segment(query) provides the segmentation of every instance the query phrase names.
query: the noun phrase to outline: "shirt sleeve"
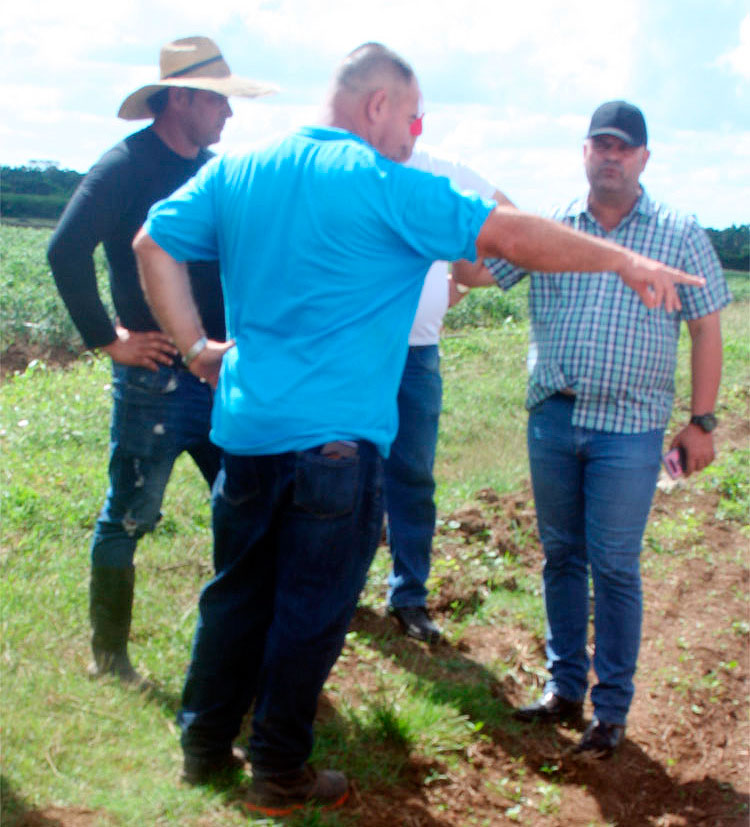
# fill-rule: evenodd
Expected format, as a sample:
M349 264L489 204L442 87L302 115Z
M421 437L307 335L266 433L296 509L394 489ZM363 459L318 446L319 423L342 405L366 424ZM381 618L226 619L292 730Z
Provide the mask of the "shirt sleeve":
M678 285L678 291L682 305L681 317L686 320L691 320L708 315L728 305L732 299L719 259L707 235L694 219L690 219L687 225L684 244L685 257L681 267L688 273L704 277L706 281L705 287L691 287L684 285Z
M426 259L450 261L464 258L474 261L476 257L476 240L487 217L496 205L491 201L471 192L461 193L449 179L394 164L398 169L393 177L397 185L391 217L394 228L411 247Z
M504 290L508 290L528 274L527 270L511 263L503 259L484 259L485 266L493 277L500 288Z
M527 275L529 275L529 271L510 262L504 259L492 258L488 258L484 260L484 264L491 274L500 288L504 290L508 290L523 279ZM543 217L563 222L566 213L557 208L549 211L540 213Z
M216 193L220 185L221 169L221 157L216 157L204 165L196 175L167 198L157 202L150 209L144 227L153 240L176 260L182 262L215 260L219 258L217 230Z
M105 156L85 177L70 200L50 240L47 253L53 276L59 292L72 319L88 348L104 346L114 341L116 334L112 321L101 299L98 289L93 253L99 242L108 237L117 223L120 212L117 205L118 180L121 173L120 167Z

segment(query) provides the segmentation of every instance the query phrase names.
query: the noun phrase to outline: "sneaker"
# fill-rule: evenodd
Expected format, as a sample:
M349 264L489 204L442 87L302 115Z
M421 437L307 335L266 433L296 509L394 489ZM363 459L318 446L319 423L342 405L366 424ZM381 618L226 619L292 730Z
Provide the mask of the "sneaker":
M408 636L433 645L439 641L443 631L432 621L427 610L424 606L417 606L395 607L388 607L388 613L397 620L403 632Z
M245 770L248 760L245 751L239 747L233 747L231 752L218 756L210 757L199 757L184 755L181 780L190 785L212 784L217 785L233 783L238 772Z
M547 723L566 722L577 723L581 721L583 709L583 702L572 701L561 697L550 691L546 691L539 700L531 704L517 709L513 713L513 717L517 720L528 722L536 722Z
M342 773L331 770L317 771L306 765L296 773L259 778L254 776L249 792L241 804L250 812L269 817L288 815L308 805L318 805L327 810L334 809L344 804L349 794L349 787L347 779Z
M579 743L574 750L574 754L586 754L601 760L609 758L620 745L624 738L625 726L603 722L594 717L591 723L586 730Z

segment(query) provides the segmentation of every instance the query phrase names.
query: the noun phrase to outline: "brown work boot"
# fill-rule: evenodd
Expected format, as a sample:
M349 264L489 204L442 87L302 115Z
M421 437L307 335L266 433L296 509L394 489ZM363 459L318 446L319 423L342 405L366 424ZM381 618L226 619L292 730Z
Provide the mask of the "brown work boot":
M242 803L245 808L251 812L270 817L288 815L309 804L321 806L325 809L333 809L342 805L348 797L349 793L348 781L342 773L331 770L316 771L306 764L302 769L294 773L253 779L250 789Z

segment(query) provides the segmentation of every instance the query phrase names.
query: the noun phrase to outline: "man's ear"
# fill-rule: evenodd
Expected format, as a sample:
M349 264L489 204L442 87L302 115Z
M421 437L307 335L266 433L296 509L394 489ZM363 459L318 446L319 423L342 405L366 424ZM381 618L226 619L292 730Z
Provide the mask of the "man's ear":
M650 157L650 150L644 148L642 157L641 168L641 172L643 172Z
M386 90L381 88L372 92L367 100L365 111L367 118L370 123L377 123L381 118L387 107L388 96Z
M176 108L180 109L189 104L190 100L189 90L181 87L169 87L169 102Z

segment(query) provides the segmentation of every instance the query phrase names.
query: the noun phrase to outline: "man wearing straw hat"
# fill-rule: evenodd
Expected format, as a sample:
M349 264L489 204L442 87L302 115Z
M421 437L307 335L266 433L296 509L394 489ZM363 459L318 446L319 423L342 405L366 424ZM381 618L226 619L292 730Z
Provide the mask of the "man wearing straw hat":
M50 241L48 255L57 287L88 349L101 348L113 359L113 405L109 469L109 489L95 528L91 551L90 608L93 660L89 670L93 677L110 674L136 687L148 686L131 664L127 652L135 582L134 555L138 540L158 523L165 488L177 455L187 450L211 486L220 466L220 451L208 438L213 391L187 370L192 354L181 357L151 315L141 290L131 242L151 206L193 176L212 154L205 148L219 141L226 119L232 115L227 96L257 97L274 91L274 87L232 75L217 45L207 37L188 37L165 45L160 52L160 79L128 95L117 115L126 120L154 119L151 124L110 149L90 170L70 201ZM217 262L202 261L190 264L191 285L203 324L213 338L225 339L224 312ZM117 318L112 321L97 291L93 251L102 242L108 259L111 292Z

